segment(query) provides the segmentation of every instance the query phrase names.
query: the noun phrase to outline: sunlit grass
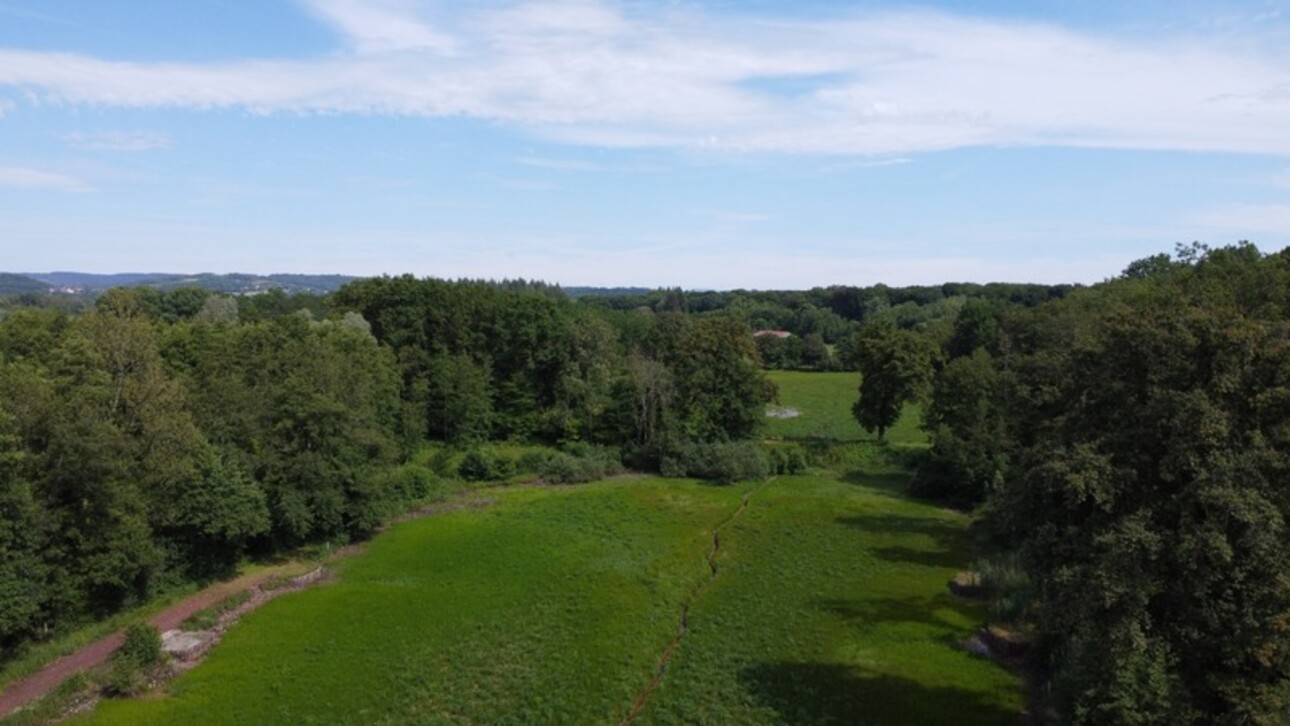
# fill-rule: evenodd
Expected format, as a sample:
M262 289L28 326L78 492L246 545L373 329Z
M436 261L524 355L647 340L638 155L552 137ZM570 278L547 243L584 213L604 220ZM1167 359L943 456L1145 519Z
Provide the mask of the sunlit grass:
M336 583L277 600L245 619L202 667L179 679L166 699L102 704L94 720L109 723L618 723L654 674L659 656L677 632L681 604L692 601L688 632L640 722L709 723L843 722L848 723L995 723L1018 712L1020 698L1014 677L961 651L955 642L968 635L982 614L946 594L945 581L967 558L960 516L904 499L881 478L853 476L784 477L767 483L730 487L661 479L622 480L579 487L491 490L496 505L404 523L373 541L367 552L341 564ZM723 528L716 579L706 567L712 529L731 516L749 491L749 508Z
M861 428L852 415L851 407L858 398L859 374L854 372L767 371L767 375L779 387L779 406L795 409L800 415L792 418L767 417L765 435L772 438L837 442L872 442L875 436ZM896 447L925 445L927 436L921 431L921 407L910 404L897 422L886 434L887 441Z

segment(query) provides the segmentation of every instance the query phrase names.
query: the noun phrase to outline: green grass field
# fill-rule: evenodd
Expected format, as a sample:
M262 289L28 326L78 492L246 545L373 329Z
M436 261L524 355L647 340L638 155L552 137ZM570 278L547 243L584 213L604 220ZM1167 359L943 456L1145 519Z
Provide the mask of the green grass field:
M768 371L767 376L779 387L779 405L799 411L800 416L783 419L767 417L766 436L773 438L843 442L870 442L875 438L859 426L851 412L851 407L858 398L859 374L854 372L838 372ZM926 435L920 430L921 410L917 405L909 405L900 419L886 434L887 439L896 446L920 445L926 442Z
M203 665L174 681L164 697L103 704L86 720L98 723L494 723L613 724L623 721L658 670L660 657L677 638L683 609L688 611L683 637L635 723L701 723L993 724L1018 722L1022 697L1016 677L991 663L965 654L957 645L980 621L984 613L946 593L945 582L969 560L964 517L905 498L898 490L901 472L873 466L724 487L686 480L627 478L576 487L511 487L461 495L490 498L491 504L403 523L373 540L364 553L339 563L335 582L271 602L234 628ZM826 385L806 378L800 391L786 376L781 391L803 402ZM720 531L714 574L709 565L714 530Z

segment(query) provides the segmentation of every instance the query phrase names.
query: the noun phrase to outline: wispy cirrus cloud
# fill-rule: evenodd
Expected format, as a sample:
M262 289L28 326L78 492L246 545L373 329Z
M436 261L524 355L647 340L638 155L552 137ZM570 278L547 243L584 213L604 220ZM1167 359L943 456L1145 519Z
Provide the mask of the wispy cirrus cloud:
M79 131L63 135L63 140L71 145L81 149L96 151L140 152L169 148L173 143L169 135L153 131L101 131L89 132Z
M1250 43L1243 47L1191 35L1128 40L1037 23L1019 23L927 12L864 13L825 22L580 0L530 0L449 10L442 5L408 0L301 0L304 7L343 38L342 48L322 58L211 63L128 63L75 54L0 49L0 82L47 102L134 108L240 108L259 113L361 113L435 117L462 116L509 124L561 142L612 147L668 147L725 151L890 155L982 145L1042 145L1290 154L1289 52L1274 44Z
M81 179L71 176L32 168L9 166L0 166L0 187L4 187L34 190L48 190L79 193L93 191L93 187Z

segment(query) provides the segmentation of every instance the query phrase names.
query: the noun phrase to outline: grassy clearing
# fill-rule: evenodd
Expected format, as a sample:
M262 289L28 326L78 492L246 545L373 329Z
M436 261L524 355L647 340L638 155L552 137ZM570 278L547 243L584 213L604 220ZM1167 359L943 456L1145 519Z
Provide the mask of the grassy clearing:
M90 720L103 723L619 723L656 673L660 656L676 638L682 606L689 604L685 634L636 721L643 724L701 723L995 724L1018 722L1023 701L1016 676L957 647L985 617L977 607L949 596L944 583L970 558L965 517L906 498L900 493L908 475L889 451L868 440L849 417L855 374L776 373L784 403L802 408L807 427L792 428L793 420L774 422L772 435L821 444L838 437L814 474L730 487L655 478L624 479L575 487L490 488L488 508L466 508L396 526L370 543L365 553L340 563L335 583L274 601L242 621L204 665L175 681L169 698L103 704ZM909 412L890 436L895 448L926 445ZM717 526L721 531L714 578L707 561Z
M858 397L859 374L854 372L767 371L767 375L779 388L779 405L799 410L800 415L794 418L780 419L768 417L766 431L767 437L795 440L814 440L840 443L872 442L874 437L859 426L852 415L851 407ZM926 436L919 428L922 410L917 406L907 406L899 421L887 433L887 440L897 446L921 445L926 443Z
M905 500L882 487L886 479L856 475L850 481L831 477L789 477L776 480L756 493L748 510L723 536L719 575L689 615L689 633L639 723L695 723L995 724L1017 722L1021 702L1015 678L993 664L967 655L957 645L984 617L977 607L949 596L944 583L965 561L965 524L959 516Z
M172 699L103 704L95 718L108 723L170 722L175 723L366 723L424 721L603 723L622 718L675 628L680 604L708 573L702 555L712 526L738 505L740 489L642 479L563 489L526 488L498 492L496 506L404 523L372 542L368 552L339 565L338 583L281 599L248 616L202 666L176 682Z
M687 481L619 481L574 488L498 490L498 505L403 524L374 541L367 553L342 564L338 583L278 600L246 618L203 666L176 681L170 699L103 703L93 720L106 723L389 723L413 721L495 723L617 723L654 672L659 655L676 634L680 604L693 597L688 633L640 723L997 723L1016 717L1019 693L1012 676L955 648L982 615L945 594L945 581L963 562L963 521L956 515L905 500L885 487L886 479L857 477L786 477L756 487L747 510L723 530L718 577L710 579L706 561L713 527L730 516L749 487L718 488Z

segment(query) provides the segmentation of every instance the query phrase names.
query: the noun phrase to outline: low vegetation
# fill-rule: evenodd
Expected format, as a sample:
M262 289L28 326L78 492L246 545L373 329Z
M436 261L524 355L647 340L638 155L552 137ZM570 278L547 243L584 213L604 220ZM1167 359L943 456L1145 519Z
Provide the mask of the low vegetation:
M849 466L724 486L683 479L626 478L571 487L488 488L489 504L406 522L371 541L363 555L341 562L334 583L271 603L245 619L201 667L175 681L169 698L103 704L93 716L94 723L380 722L617 723L631 715L636 723L936 723L993 724L1019 719L1022 694L1015 675L959 647L986 615L978 605L949 596L944 583L970 559L966 517L903 497L904 469L871 443L837 456ZM918 431L898 428L888 436L906 447L920 445ZM855 388L854 375L835 379L839 396ZM790 383L780 393L795 399L802 392Z

